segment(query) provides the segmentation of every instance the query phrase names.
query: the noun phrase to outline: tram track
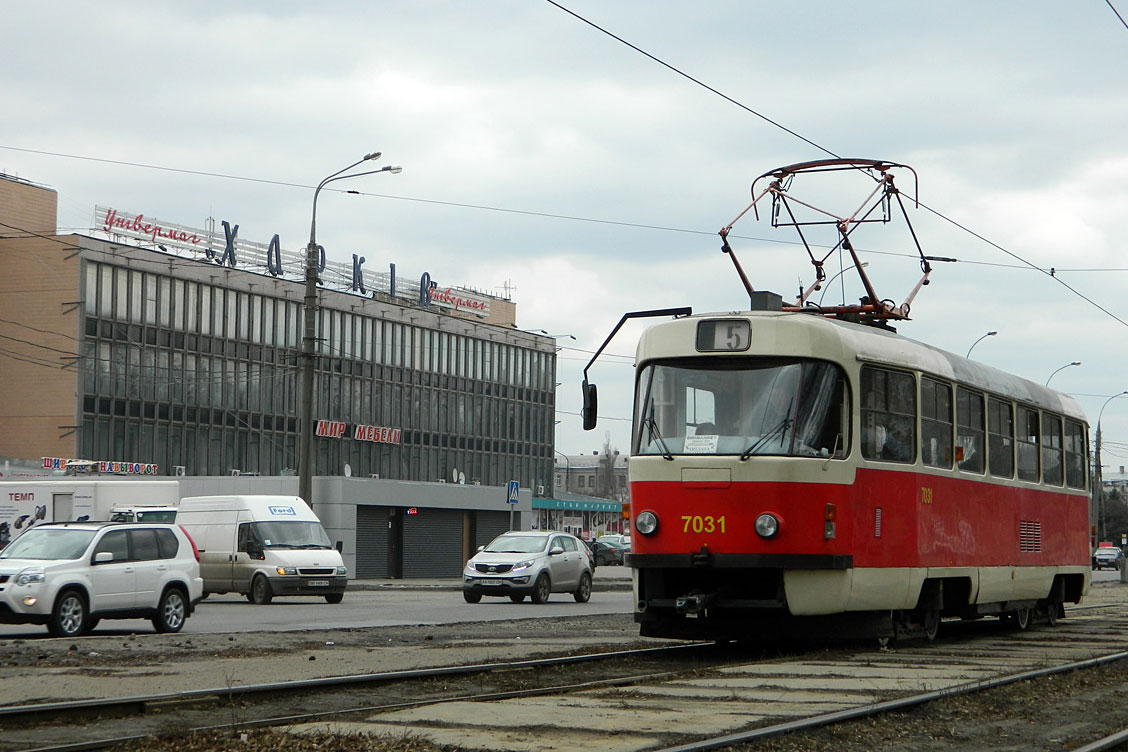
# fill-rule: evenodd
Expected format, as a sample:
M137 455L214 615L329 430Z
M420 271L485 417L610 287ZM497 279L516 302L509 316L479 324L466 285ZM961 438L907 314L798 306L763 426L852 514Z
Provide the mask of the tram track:
M121 721L91 721L80 745L32 708L4 708L0 715L4 730L0 750L54 752L102 748L168 730L285 727L297 733L324 731L389 735L416 733L443 745L504 750L538 749L549 738L556 749L663 750L683 752L734 747L753 749L759 740L870 716L893 713L932 701L1122 662L1128 657L1127 621L1101 607L1073 609L1060 625L1021 632L1005 630L999 622L945 623L945 639L882 651L870 646L831 653L810 650L753 659L709 646L677 646L520 661L229 688L144 698L60 703L49 711L65 722L76 712L135 714L146 722L137 734L97 734L99 726L120 726ZM21 741L10 729L31 721L33 731ZM365 701L355 693L381 687L380 699ZM313 692L322 706L314 711L300 706ZM345 699L326 702L326 692L345 692ZM577 680L577 670L590 675Z

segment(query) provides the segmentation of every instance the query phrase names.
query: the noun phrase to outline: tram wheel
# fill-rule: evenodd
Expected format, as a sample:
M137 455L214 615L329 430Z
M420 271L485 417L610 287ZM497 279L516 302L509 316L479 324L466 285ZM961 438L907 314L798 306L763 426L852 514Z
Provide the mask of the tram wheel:
M941 620L941 615L939 609L928 609L923 611L921 621L921 626L924 638L929 641L935 640L937 636Z
M1030 624L1031 609L1027 608L1017 608L1011 614L1011 618L1015 627L1020 631L1024 631L1027 630Z
M1064 617L1064 604L1060 602L1051 602L1047 604L1046 610L1047 622L1050 626L1055 626L1059 623L1060 619Z

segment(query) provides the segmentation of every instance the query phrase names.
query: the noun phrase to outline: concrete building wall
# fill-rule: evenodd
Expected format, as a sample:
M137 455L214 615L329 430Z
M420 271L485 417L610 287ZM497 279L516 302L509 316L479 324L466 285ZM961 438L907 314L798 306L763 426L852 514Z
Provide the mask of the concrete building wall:
M57 193L53 190L0 174L0 234L0 238L9 237L25 237L29 235L54 235L57 231Z
M31 458L46 456L75 457L77 377L81 365L75 356L80 318L77 251L63 238L22 238L0 238L0 260L6 272L0 276L0 393L0 456ZM34 221L30 213L22 219L0 218L6 225ZM9 182L0 180L0 190Z

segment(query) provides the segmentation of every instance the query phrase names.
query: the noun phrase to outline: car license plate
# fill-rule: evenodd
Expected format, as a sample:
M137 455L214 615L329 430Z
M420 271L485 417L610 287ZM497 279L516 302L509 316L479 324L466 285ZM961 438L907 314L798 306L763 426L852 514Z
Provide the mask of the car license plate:
M490 580L481 580L481 584L488 586L497 586L503 584L503 581L499 580Z
M308 586L315 587L328 587L330 583L326 580L312 580L308 582Z

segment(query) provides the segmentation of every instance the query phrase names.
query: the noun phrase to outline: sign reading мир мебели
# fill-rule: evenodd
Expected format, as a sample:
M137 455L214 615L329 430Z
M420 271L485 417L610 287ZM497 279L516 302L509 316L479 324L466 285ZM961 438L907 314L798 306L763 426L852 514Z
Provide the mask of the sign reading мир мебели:
M393 444L400 444L402 429L370 425L356 424L352 432L352 439L360 441ZM318 437L331 438L344 438L348 432L348 424L338 421L318 420L315 429L315 433Z
M193 258L224 266L296 281L304 278L306 253L283 252L278 233L265 244L238 238L239 225L221 220L222 238L219 232L184 226L140 214L134 214L99 205L95 210L96 228L112 237L121 236L143 241L161 252L176 255L188 254ZM442 287L425 272L420 276L418 286L397 285L395 265L390 263L390 273L379 274L364 268L366 257L352 253L352 265L327 262L324 247L316 247L318 258L318 280L325 278L351 280L345 292L367 296L377 289L395 297L417 298L420 304L486 317L490 314L490 297L459 288ZM331 275L322 274L327 268Z

